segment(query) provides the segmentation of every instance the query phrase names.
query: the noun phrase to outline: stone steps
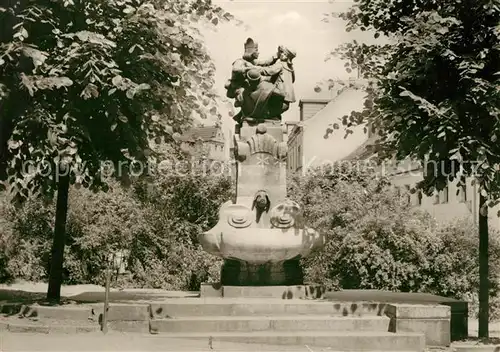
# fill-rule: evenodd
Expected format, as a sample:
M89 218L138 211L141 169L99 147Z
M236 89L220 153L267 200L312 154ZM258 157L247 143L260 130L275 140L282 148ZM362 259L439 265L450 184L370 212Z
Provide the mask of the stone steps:
M86 333L97 332L100 330L100 326L95 322L90 321L88 322L82 321L45 319L40 321L10 317L11 318L6 318L0 321L0 331L6 331L16 333L38 333L47 334L52 333L65 334Z
M319 330L332 331L377 331L386 332L388 331L390 319L384 316L366 317L343 317L323 315L307 315L297 316L291 315L289 316L209 316L202 317L198 316L170 318L171 319L154 319L150 321L150 331L154 333L172 332L234 332L257 331L287 331L291 330L308 331L315 331Z
M332 302L311 300L251 299L228 299L178 298L148 304L120 303L112 303L109 308L108 321L108 330L113 331L144 333L159 337L186 339L198 341L205 339L227 343L244 343L295 347L302 346L328 347L331 351L392 351L423 352L425 345L425 334L400 333L389 332L391 320L386 314L387 305L358 302ZM3 320L3 329L16 332L69 333L99 331L103 304L63 306L35 306L23 307L20 312L13 307L3 307L9 316ZM25 317L19 319L19 313Z
M230 342L277 345L308 346L314 350L314 347L330 347L330 350L343 351L355 351L359 352L366 351L395 351L422 352L425 348L425 340L422 334L381 332L321 331L253 331L251 332L219 332L215 333L187 332L179 333L181 332L161 333L162 337L187 339L192 340L200 340L205 339L214 343L218 341L223 342Z
M199 299L173 299L151 304L151 311L152 317L156 319L186 316L248 316L257 315L261 316L266 315L280 316L285 315L319 315L348 316L383 316L386 308L386 304L350 302L337 302L302 300L260 299Z

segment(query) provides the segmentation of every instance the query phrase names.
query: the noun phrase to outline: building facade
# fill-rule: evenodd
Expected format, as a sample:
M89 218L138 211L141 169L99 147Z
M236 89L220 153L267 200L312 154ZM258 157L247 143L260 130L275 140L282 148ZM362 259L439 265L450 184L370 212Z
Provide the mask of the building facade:
M288 173L307 173L308 169L339 162L354 163L362 163L374 156L369 147L377 137L371 134L367 126L357 126L349 136L345 136L345 132L341 122L342 117L349 114L353 111L362 111L366 95L363 84L349 84L331 100L323 101L305 99L300 101L300 121L288 123L288 143L289 151L287 163ZM468 218L477 223L479 210L479 193L472 179L468 179L465 186L458 187L456 181L450 182L445 189L430 196L417 192L409 194L409 202L416 207L420 207L428 212L441 222L449 222L459 218ZM424 169L419 163L405 161L397 164L391 163L381 167L379 171L388 176L396 188L411 190L423 179ZM497 213L500 207L496 207L489 210L489 224L494 228L500 229L500 221Z
M358 126L353 129L354 133L345 138L345 134L341 120L343 116L363 107L366 92L360 88L367 81L359 80L347 81L343 89L339 90L337 94L333 99L325 100L303 100L299 101L300 113L300 120L296 122L288 122L288 172L300 172L305 171L309 168L331 163L347 158L351 153L363 145L367 140L369 136L363 132L364 126Z
M450 222L458 218L469 218L477 224L479 213L479 193L476 186L470 177L464 186L458 186L457 181L449 182L445 188L441 191L437 192L430 196L426 196L419 191L409 195L409 201L413 206L420 207L428 212L438 220L444 222ZM413 167L403 166L397 166L398 171L389 173L391 181L395 186L401 189L408 190L412 189L415 185L423 179L425 170L419 164ZM500 223L498 218L496 209L492 209L489 213L489 222L491 226L500 229Z
M228 159L228 155L226 145L226 139L220 126L203 126L201 127L193 127L182 135L181 140L181 148L186 152L195 155L202 155L212 160L224 161Z

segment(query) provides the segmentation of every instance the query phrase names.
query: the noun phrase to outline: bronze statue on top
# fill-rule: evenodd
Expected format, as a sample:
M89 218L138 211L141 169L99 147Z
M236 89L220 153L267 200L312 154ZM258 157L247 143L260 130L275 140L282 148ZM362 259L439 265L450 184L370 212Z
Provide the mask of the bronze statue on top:
M296 102L293 84L296 80L292 61L296 56L295 52L283 46L279 46L276 55L266 60L258 60L258 44L249 37L245 44L245 52L242 58L237 60L233 63L231 79L225 85L227 97L235 99L234 105L241 108L240 112L232 118L240 124L245 121L253 125L268 120L281 120L281 114L289 109L290 103Z
M251 38L248 38L244 45L244 49L245 51L242 57L233 62L231 77L226 84L225 87L227 91L226 96L232 99L236 98L240 90L245 86L246 74L251 68L257 67L255 66L262 67L269 66L273 64L277 61L278 57L274 56L268 59L263 60L259 60L258 43L254 42ZM234 106L239 106L237 100Z

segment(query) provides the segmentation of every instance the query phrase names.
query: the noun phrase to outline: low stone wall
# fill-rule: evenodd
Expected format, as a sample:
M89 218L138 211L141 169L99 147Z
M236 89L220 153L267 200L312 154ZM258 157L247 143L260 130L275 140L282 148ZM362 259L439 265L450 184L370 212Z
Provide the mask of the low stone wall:
M292 299L323 299L325 294L331 290L321 285L314 285L278 286L229 286L218 284L202 284L200 288L200 297L204 298L209 297L242 298L271 298Z
M413 332L424 333L427 346L446 347L451 344L451 307L442 305L425 305L403 304L388 304L385 309L385 313L391 320L389 326L389 332Z
M448 346L451 341L458 341L468 338L468 302L458 300L424 293L411 293L393 292L374 290L341 290L343 291L329 292L325 293L325 299L333 301L344 301L371 302L384 303L387 305L386 314L394 319L391 326L396 332L420 332L425 333L428 341L428 345L443 346ZM433 329L439 330L443 337L442 339L437 338L437 331L435 334Z

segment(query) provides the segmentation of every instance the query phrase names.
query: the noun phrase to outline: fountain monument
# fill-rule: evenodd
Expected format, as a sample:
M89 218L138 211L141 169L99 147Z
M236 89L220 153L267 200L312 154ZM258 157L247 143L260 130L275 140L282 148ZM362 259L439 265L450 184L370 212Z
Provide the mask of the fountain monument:
M199 240L206 252L225 258L220 278L222 286L287 286L303 284L303 274L299 260L324 245L324 237L316 231L305 226L300 205L287 198L286 181L286 163L287 155L286 128L282 122L282 114L296 101L293 84L296 80L292 62L296 55L294 51L284 46L279 46L276 55L266 60L259 60L258 44L250 38L244 44L245 51L244 56L233 63L232 74L226 85L227 95L241 111L232 118L236 121L234 140L234 157L237 164L236 199L223 204L219 212L219 220L215 227L200 235Z

